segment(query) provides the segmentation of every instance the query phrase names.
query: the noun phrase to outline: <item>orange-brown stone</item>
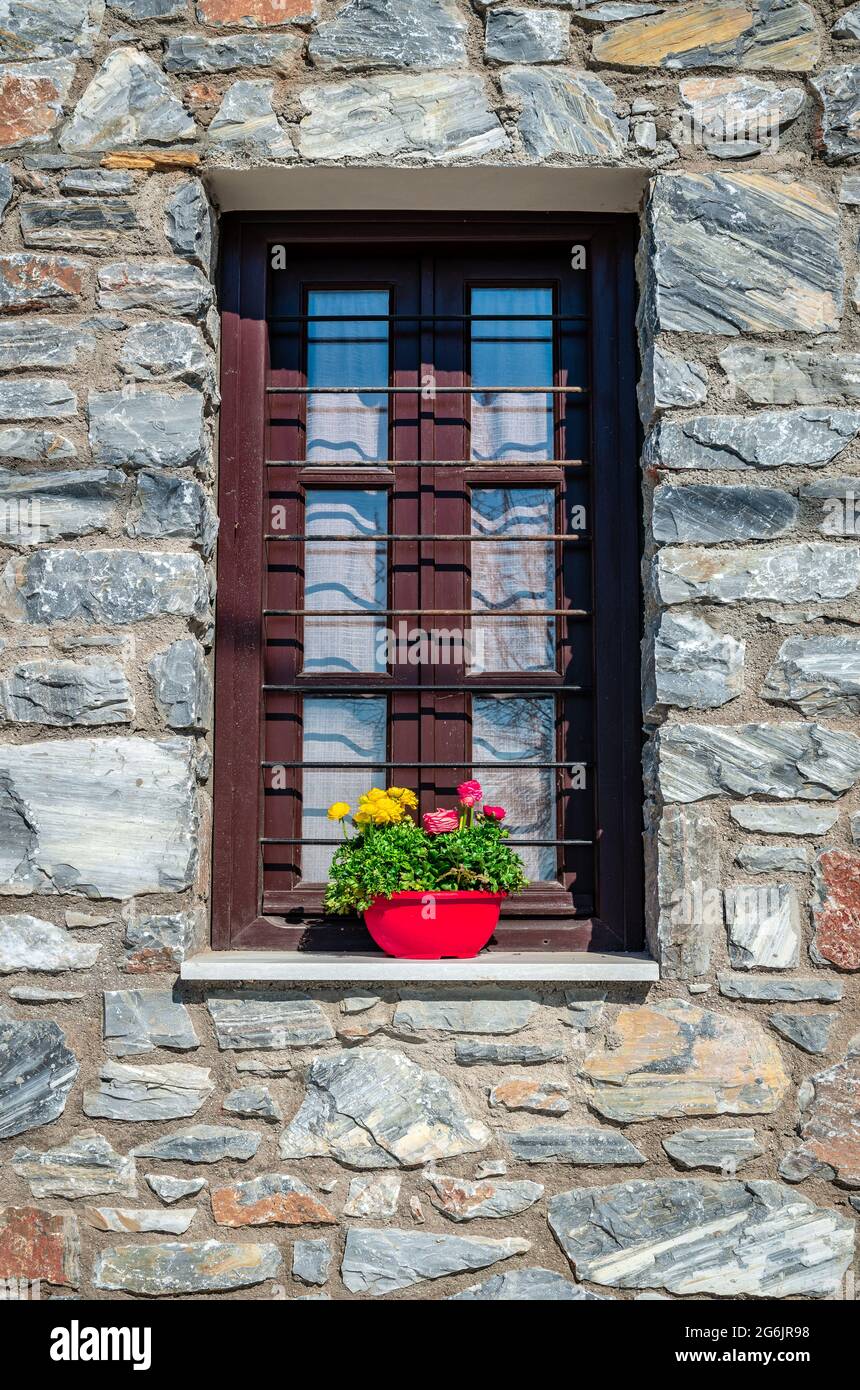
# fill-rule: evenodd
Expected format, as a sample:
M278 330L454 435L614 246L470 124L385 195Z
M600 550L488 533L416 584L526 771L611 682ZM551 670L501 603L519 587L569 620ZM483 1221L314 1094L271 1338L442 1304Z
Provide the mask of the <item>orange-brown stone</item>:
M46 75L25 75L20 71L7 71L0 74L0 147L5 148L40 137L50 132L59 119L61 92L56 82Z
M801 3L779 8L736 0L698 0L694 3L671 7L662 15L620 22L594 39L592 52L596 61L629 68L658 67L681 69L716 66L746 70L810 71L815 65L821 49L812 9Z
M817 957L844 970L853 971L860 969L860 854L835 849L823 851L818 857L816 868L817 899L812 906L815 929L814 951Z
M302 1182L285 1174L264 1174L251 1180L214 1189L211 1194L211 1202L214 1219L218 1224L231 1227L270 1225L298 1226L335 1224L336 1218L326 1205Z
M259 28L283 25L292 22L310 22L316 15L316 0L199 0L197 12L201 22L212 27L230 27L237 26Z
M828 1177L849 1188L860 1188L860 1043L855 1041L845 1058L833 1067L811 1078L813 1097L803 1110L799 1131L802 1142L800 1148L787 1156L780 1167L780 1174L792 1181L800 1181L811 1175Z
M14 313L54 307L67 308L82 296L84 265L61 256L36 255L20 252L0 256L0 312Z
M52 1213L36 1207L0 1207L0 1278L33 1281L38 1280L57 1286L77 1287L80 1281L77 1219L70 1213Z

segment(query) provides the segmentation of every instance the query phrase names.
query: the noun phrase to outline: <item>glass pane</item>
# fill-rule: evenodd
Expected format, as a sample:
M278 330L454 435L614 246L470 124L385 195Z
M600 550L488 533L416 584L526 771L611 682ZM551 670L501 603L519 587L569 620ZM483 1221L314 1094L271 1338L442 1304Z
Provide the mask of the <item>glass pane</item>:
M340 316L344 322L308 322L307 386L311 387L355 387L360 389L344 394L308 394L306 460L316 462L356 462L382 460L388 457L388 397L367 388L389 385L389 323L364 319L360 316L389 314L389 291L353 290L319 290L308 293L308 316Z
M359 794L372 786L385 787L386 770L372 765L386 760L387 700L383 697L357 697L331 698L305 697L303 704L303 761L336 764L318 771L305 768L303 778L302 837L331 840L336 844L342 839L343 831L340 825L328 820L326 810L335 801L346 801L355 810ZM324 846L305 845L302 849L303 880L319 883L326 879L333 851Z
M472 696L472 757L475 762L550 762L555 760L554 699L545 697ZM502 765L499 772L485 767L476 774L483 785L486 804L503 806L508 814L505 823L514 838L553 839L556 835L556 780L554 770L513 768L506 771ZM553 846L516 846L531 881L557 879L557 852Z
M483 611L545 609L555 608L554 543L531 542L522 543L482 541L471 545L472 608L476 615ZM482 623L477 615L473 620L473 662L468 673L555 670L555 618L499 617ZM471 534L485 536L540 536L554 533L555 499L553 488L511 487L476 487L471 490Z
M310 610L354 610L362 614L385 608L387 592L387 542L312 540L313 536L373 536L387 531L387 490L309 489L306 494L305 529L305 609ZM386 618L309 618L305 619L304 671L309 672L372 672L386 670L381 638Z
M553 397L541 391L516 392L502 391L474 392L471 409L471 458L477 460L531 459L548 460L553 457ZM471 325L471 386L537 387L553 385L553 325L550 319L530 319L474 320ZM552 315L553 294L550 288L480 289L471 290L471 313L490 315Z

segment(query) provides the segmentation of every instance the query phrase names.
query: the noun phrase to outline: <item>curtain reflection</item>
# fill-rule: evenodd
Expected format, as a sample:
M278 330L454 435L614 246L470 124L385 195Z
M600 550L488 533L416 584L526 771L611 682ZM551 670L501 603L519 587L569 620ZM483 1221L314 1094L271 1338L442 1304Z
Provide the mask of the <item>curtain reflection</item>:
M370 614L386 607L387 583L387 542L349 541L349 537L385 534L387 527L387 492L383 490L364 491L355 489L309 489L306 494L305 527L305 609L341 609ZM386 619L312 618L305 619L304 670L308 672L371 672L385 669L378 638ZM313 541L313 535L344 536L343 541Z
M555 562L553 542L527 542L521 546L508 542L482 541L471 546L471 560L473 625L481 637L475 648L482 660L469 668L469 672L542 671L555 669L555 620L551 618L504 617L490 619L481 625L480 611L550 609L555 606ZM483 536L540 536L554 533L554 491L550 488L510 487L485 487L471 489L471 534Z
M303 760L333 763L337 766L318 770L304 769L301 836L340 842L343 834L341 826L327 819L327 807L334 801L345 801L356 809L359 794L372 786L384 787L386 771L371 765L386 760L387 700L383 697L320 698L307 696L303 704ZM333 851L324 846L305 845L302 849L302 878L311 883L326 879Z
M555 759L555 701L550 697L472 696L472 745L474 762L498 761L500 770L485 768L479 773L487 804L504 806L507 812L506 825L514 838L552 839L556 834L556 812L555 773L550 769L503 768L506 762L549 762ZM518 846L517 851L523 859L529 879L550 880L557 878L557 851L551 846Z

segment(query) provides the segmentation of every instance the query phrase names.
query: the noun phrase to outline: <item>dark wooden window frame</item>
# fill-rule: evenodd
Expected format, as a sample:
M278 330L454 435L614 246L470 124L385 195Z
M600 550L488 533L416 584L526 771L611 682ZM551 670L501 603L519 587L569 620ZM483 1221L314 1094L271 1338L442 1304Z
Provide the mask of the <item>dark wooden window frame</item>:
M597 915L565 919L552 899L521 901L497 938L508 949L639 951L643 942L641 725L638 654L641 631L638 427L635 406L635 219L621 215L547 214L354 214L349 218L297 213L278 220L263 214L229 214L222 224L222 353L215 726L212 949L372 949L360 923L322 927L262 909L260 856L263 642L266 421L265 398L268 362L267 283L272 245L355 254L357 248L492 244L565 243L586 247L591 289L590 375L592 398L593 549L596 805L599 904Z

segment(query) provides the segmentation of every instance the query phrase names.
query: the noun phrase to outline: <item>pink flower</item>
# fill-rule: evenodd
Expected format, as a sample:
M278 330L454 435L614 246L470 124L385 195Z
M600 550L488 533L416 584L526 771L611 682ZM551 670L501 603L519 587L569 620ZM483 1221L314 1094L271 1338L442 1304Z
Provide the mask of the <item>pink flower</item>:
M483 812L486 817L499 821L505 818L506 811L503 807L496 806L484 805Z
M422 819L425 830L428 834L433 835L455 831L459 828L459 813L453 809L438 809L433 812L425 813Z
M457 787L457 791L458 797L462 805L469 807L474 807L482 798L482 789L480 783L476 780L470 780L464 782Z

